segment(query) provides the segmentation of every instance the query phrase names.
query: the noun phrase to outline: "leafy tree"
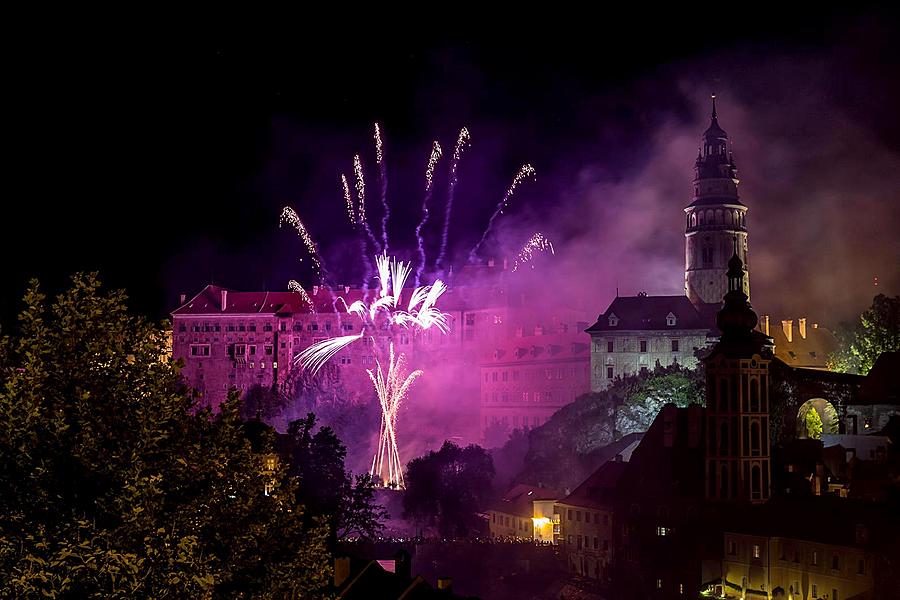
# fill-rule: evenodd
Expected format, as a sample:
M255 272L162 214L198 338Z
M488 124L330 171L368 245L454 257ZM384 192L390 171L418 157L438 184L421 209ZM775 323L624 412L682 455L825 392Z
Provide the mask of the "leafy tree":
M242 399L240 410L241 417L246 420L257 419L270 423L279 415L280 415L286 404L286 398L271 387L266 387L259 385L254 385L249 388Z
M812 439L821 440L823 432L823 422L818 412L815 408L811 408L806 412L805 419L805 426L806 424L808 438Z
M484 431L483 436L485 446L489 448L495 448L503 446L510 438L511 434L510 427L498 421L490 424Z
M856 323L842 325L836 332L840 348L828 358L828 367L838 371L866 375L882 353L900 350L900 296L890 297L880 294L873 299L872 306L862 313Z
M383 529L383 522L388 516L385 510L376 502L374 483L369 474L357 475L354 479L345 468L346 448L330 427L321 427L316 431L316 416L310 412L305 418L291 423L287 432L293 444L291 473L299 478L298 499L313 515L321 515L329 520L332 541L345 537L354 536L374 539Z
M49 309L36 281L28 288L17 334L0 342L0 417L5 425L0 429L0 580L10 597L124 598L143 597L300 597L323 598L330 575L325 526L309 516L295 500L295 481L282 469L263 475L262 461L245 436L234 393L214 418L208 410L192 414L192 401L179 382L177 365L165 356L165 331L127 313L123 292L103 292L95 275L76 275L69 290L57 297ZM271 450L271 435L263 440L262 452ZM269 496L264 493L266 483L275 485Z
M482 524L479 515L487 507L487 503L491 497L494 469L490 455L481 447L473 444L462 448L449 441L445 441L441 449L414 459L408 463L406 481L407 486L403 498L404 516L426 526L436 526L441 535L451 537L462 537L480 530Z

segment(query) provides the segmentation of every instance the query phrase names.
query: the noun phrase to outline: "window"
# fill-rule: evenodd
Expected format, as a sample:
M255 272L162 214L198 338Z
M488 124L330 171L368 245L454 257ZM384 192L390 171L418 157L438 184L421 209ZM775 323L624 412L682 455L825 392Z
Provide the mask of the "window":
M583 548L583 536L581 535L577 535L577 549L580 550Z
M656 584L657 589L661 589L662 587L662 579L657 577Z
M502 374L502 380L503 382L507 382L508 380L508 371L503 371Z
M657 526L657 534L659 537L663 537L667 536L670 532L671 531L669 528L661 526Z
M255 324L250 324L248 327L248 331L253 332L255 332L257 328Z
M857 572L860 576L865 574L865 560L861 558L858 561L858 565Z
M466 313L465 318L465 322L466 326L474 326L475 324L475 314L473 313Z
M251 355L255 355L256 353L256 349L257 349L255 345L251 345L250 347L249 345L249 354Z
M513 381L519 381L519 371L513 371Z
M760 550L760 546L757 544L753 544L752 547L752 557L757 559L760 558L761 551Z
M202 345L190 345L190 352L191 356L210 356L210 347L207 343Z
M818 565L818 552L814 549L811 554L811 565L816 566ZM814 595L815 597L815 592Z
M341 363L339 364L346 365L352 364L352 357L350 356L342 356L341 359Z
M593 537L593 549L595 549L595 550L599 548L599 541L598 537Z
M679 350L679 340L675 339L671 341L671 351L674 352L678 352Z
M618 324L619 319L614 315L610 315L608 319L609 326L612 327L616 327Z
M498 378L498 374L495 370L491 375L491 381L493 382L497 382Z
M352 331L353 329L353 324L351 323L343 323L341 326L343 330L348 331Z
M573 518L573 511L572 509L568 509L567 512L567 520L571 521Z
M818 598L818 593L817 586L816 584L812 584L812 598Z
M614 343L612 340L608 340L610 341L607 341L607 352L610 353L614 352Z
M613 379L613 372L614 370L612 366L608 366L607 369L607 379Z
M641 340L640 343L640 352L642 353L646 353L647 351L647 341L645 340Z
M728 554L733 556L737 554L737 551L736 542L732 540L728 540Z
M581 520L581 511L576 511L576 521L580 522Z
M643 364L640 368L640 371L641 375L646 375L648 372L648 367L644 365Z
M233 348L233 354L235 358L242 357L246 355L247 348L245 344L235 344Z
M273 327L271 323L265 323L263 327L264 332L271 332L273 329Z
M265 355L270 356L273 354L273 346L271 345L265 345L264 349L265 353Z
M608 516L607 514L603 514L603 518L602 521L603 525L608 525Z
M591 521L591 513L587 512L585 512L585 521L586 523L590 523Z
M832 588L832 593L831 600L839 600L838 590L834 588Z
M832 559L832 564L831 568L834 570L839 570L840 568L839 555L837 554L833 554Z

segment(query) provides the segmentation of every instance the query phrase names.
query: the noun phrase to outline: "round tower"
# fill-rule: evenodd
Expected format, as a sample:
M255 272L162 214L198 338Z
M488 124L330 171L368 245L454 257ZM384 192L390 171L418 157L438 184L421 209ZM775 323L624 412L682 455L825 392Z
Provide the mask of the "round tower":
M747 207L739 200L737 171L732 153L728 149L728 135L718 124L715 97L712 96L711 126L703 133L695 165L692 203L686 207L685 292L694 305L720 303L727 290L726 273L736 238L737 242L736 252L746 269L747 276L743 278L743 291L749 298L749 265L746 217Z

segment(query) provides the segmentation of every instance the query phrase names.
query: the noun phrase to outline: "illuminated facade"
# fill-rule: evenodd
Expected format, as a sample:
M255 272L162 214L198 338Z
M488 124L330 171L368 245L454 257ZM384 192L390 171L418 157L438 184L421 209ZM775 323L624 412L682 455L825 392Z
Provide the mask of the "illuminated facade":
M616 378L642 372L651 371L658 365L665 367L676 363L691 369L697 365L696 350L706 347L711 324L708 314L700 311L684 296L651 296L640 294L633 297L617 297L591 327L586 330L591 338L591 391L599 392L608 388Z
M728 135L718 124L715 100L713 96L711 123L702 136L700 149L696 160L692 203L685 208L686 219L685 270L685 292L693 304L719 304L726 291L724 275L729 257L735 252L749 268L746 214L748 208L739 200L737 171L732 153L728 147ZM749 276L743 283L743 292L749 297Z
M561 495L554 490L522 484L517 484L504 495L489 511L489 529L491 537L501 538L531 539L536 542L547 543L555 543L559 525L558 515L554 514L555 502Z

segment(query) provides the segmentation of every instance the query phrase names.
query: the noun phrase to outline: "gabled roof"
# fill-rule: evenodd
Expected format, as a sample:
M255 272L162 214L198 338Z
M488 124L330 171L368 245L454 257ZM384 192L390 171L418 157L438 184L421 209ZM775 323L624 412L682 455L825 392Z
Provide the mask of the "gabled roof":
M620 479L627 469L627 462L611 460L602 465L560 502L562 504L592 508L601 508L607 505L603 502L609 497L609 493L614 490Z
M634 330L685 330L708 329L710 324L705 323L698 311L686 296L659 296L640 295L636 296L617 296L606 310L591 327L585 330L589 333L605 331ZM671 312L676 318L676 322L671 326L667 324L667 317ZM614 315L619 321L614 327L610 325L609 318Z
M498 341L491 349L482 356L482 366L490 366L498 364L537 361L590 359L590 338L580 331L572 332L525 336Z
M285 291L263 291L241 292L210 284L195 296L172 312L173 316L228 314L280 314L313 313L312 308L299 292ZM335 290L317 286L308 292L308 296L314 305L316 313L335 313L337 308L343 311L343 306L337 298L342 298L348 305L362 297L362 291L356 288ZM222 310L223 291L225 294L225 310Z

